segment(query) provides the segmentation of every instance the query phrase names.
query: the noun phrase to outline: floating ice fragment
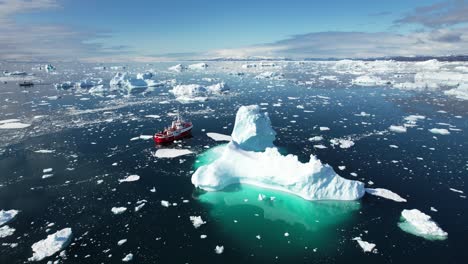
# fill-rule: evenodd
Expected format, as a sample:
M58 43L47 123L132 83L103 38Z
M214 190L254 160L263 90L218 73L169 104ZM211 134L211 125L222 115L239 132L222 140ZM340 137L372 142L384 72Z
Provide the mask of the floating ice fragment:
M55 153L55 150L40 149L40 150L33 151L36 153L47 154Z
M7 225L0 227L0 238L4 238L8 236L10 236L15 232L15 228L12 228Z
M388 199L398 202L407 202L407 200L401 197L397 194L389 190L381 188L373 188L375 189L370 188L366 188L366 192L372 195L379 196Z
M48 235L46 239L38 241L32 245L33 256L27 260L31 261L40 261L47 257L49 257L62 250L69 244L71 239L72 233L72 228L65 228L54 233L55 234Z
M137 181L141 178L140 177L139 175L131 175L127 176L127 177L123 179L119 179L119 181L118 179L119 183L126 182L130 182Z
M215 253L218 254L222 254L224 251L224 246L220 246L216 245L215 249Z
M376 248L375 250L376 244L363 241L361 237L355 237L357 238L353 238L353 240L357 241L359 246L362 248L363 252L368 252L377 253L377 252Z
M430 132L434 134L447 135L451 134L450 133L447 129L443 129L442 127L442 129L438 128L433 128L428 130L430 131Z
M117 243L118 246L120 246L127 242L127 239L121 239L123 240L119 240Z
M11 209L11 210L4 211L6 210L0 210L0 226L1 226L10 222L14 219L19 212L18 210Z
M405 126L401 126L391 125L389 128L389 130L397 133L405 133L407 132L407 128Z
M127 254L122 260L124 262L128 262L132 260L133 260L133 254L131 253Z
M202 225L207 223L206 222L202 220L201 216L190 216L190 220L195 228L198 228Z
M170 205L171 204L167 201L163 200L161 201L161 205L165 207L169 207Z
M398 223L399 227L404 231L412 234L418 236L422 237L429 240L443 240L447 238L448 234L444 231L433 221L429 215L427 215L416 209L408 210L406 209L401 212L401 218L402 222Z
M125 207L112 207L111 211L113 212L111 213L117 214L115 215L120 214L121 214L125 212L128 209Z

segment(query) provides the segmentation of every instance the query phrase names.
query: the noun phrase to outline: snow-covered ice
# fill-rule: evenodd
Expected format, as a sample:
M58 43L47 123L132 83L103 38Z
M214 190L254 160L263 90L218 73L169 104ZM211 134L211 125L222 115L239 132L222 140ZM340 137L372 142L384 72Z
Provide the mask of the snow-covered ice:
M443 92L447 95L452 96L458 99L464 100L468 100L468 83L464 83L455 88L445 91Z
M224 251L224 246L222 246L216 245L215 249L215 253L218 254L222 254Z
M363 252L368 252L377 253L376 244L365 241L360 237L355 237L357 238L353 238L353 240L357 241L358 245L362 248Z
M40 261L47 257L51 256L60 251L64 249L70 242L72 234L72 228L65 228L58 231L53 234L48 235L46 239L38 241L32 245L33 256L27 260L31 261Z
M324 165L312 154L308 163L301 163L295 155L282 156L273 144L276 134L271 127L270 119L267 114L260 114L259 106L242 106L236 116L236 122L232 135L233 140L225 146L219 158L208 165L199 167L192 176L192 183L199 188L209 191L219 191L232 184L249 184L261 187L283 191L297 195L307 200L355 200L361 198L365 192L363 182L348 180L341 177L328 165Z
M407 128L405 126L401 126L391 125L389 128L390 131L398 133L405 133L407 132Z
M7 225L0 227L0 238L4 238L8 236L10 236L15 232L15 228L12 228Z
M194 153L193 152L187 149L158 149L154 154L155 157L160 158L173 158L190 154Z
M406 202L408 201L397 194L387 189L379 188L366 188L366 192L370 194L392 200L398 202Z
M208 68L208 64L201 62L203 63L198 63L192 64L188 66L189 69L193 69L197 70L204 69Z
M122 260L124 262L128 262L132 260L133 260L133 254L131 253L127 254Z
M431 240L443 240L447 238L448 234L439 227L436 222L433 221L429 215L425 214L420 211L416 209L408 210L406 209L401 212L401 218L402 222L399 223L399 227L406 232Z

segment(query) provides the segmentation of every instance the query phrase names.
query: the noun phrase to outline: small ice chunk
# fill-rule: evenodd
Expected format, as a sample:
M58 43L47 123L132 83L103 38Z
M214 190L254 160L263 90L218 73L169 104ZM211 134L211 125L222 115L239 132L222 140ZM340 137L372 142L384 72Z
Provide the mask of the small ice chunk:
M353 240L357 241L359 246L362 248L363 252L368 252L377 253L377 252L376 248L375 250L376 244L367 242L362 240L361 237L355 237L357 238L353 238Z
M323 140L323 137L321 136L315 136L308 139L308 140L312 142L315 142Z
M46 239L38 241L32 245L33 256L27 260L31 261L40 261L47 257L49 257L62 250L68 245L71 239L72 233L72 228L65 228L60 230L53 234L48 235Z
M55 150L41 149L39 150L33 151L36 153L46 154L50 154L55 152Z
M125 207L112 207L111 211L113 212L111 213L117 214L115 215L120 214L121 214L125 212L128 209Z
M398 223L399 226L402 230L411 234L425 238L429 240L444 240L447 238L448 234L439 227L436 222L433 221L429 215L427 215L416 209L408 210L406 209L401 212L401 218L402 222Z
M163 200L161 201L161 205L165 207L169 207L170 205L171 204L167 201Z
M122 239L118 241L117 244L119 246L120 246L127 242L127 239Z
M131 253L127 254L122 260L124 262L128 262L132 260L133 258L133 254Z
M7 225L0 227L0 238L4 238L8 236L10 236L15 232L15 228L12 228Z
M201 216L190 216L190 221L192 221L192 223L195 228L199 228L201 225L206 224L206 222L202 220Z
M43 169L43 173L49 173L53 171L53 169L51 168L45 168L47 169Z
M389 190L381 188L373 188L375 189L370 188L366 188L366 192L370 194L392 200L398 202L407 202L407 200L401 197L397 194Z
M130 182L137 181L141 178L140 177L139 175L131 175L127 176L127 177L123 179L119 179L119 181L118 179L119 183L126 182Z
M338 166L338 169L341 170L345 170L346 168L346 166Z
M215 249L215 253L218 254L222 254L224 251L224 246L220 246L216 245Z
M331 129L328 127L319 127L319 130L322 131L328 131Z
M9 123L1 123L0 125L0 129L21 129L26 128L32 125L30 124L29 124L18 122L11 122Z

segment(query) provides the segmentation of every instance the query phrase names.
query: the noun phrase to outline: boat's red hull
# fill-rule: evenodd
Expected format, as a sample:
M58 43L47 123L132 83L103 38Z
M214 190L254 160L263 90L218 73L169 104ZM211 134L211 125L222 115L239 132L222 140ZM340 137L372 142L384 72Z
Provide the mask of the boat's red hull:
M178 140L186 137L190 135L191 135L191 129L188 130L181 133L176 136L159 136L155 135L153 138L155 143L159 144L170 143L174 141L174 140Z

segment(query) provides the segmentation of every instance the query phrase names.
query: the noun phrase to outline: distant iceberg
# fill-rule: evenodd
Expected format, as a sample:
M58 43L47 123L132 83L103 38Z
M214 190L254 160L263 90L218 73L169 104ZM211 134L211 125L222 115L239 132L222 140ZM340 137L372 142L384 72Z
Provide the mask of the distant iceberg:
M365 194L364 184L358 181L348 180L341 177L328 165L321 163L314 155L310 156L309 162L305 163L300 162L297 156L290 154L284 157L273 144L276 134L271 127L270 120L267 114L261 113L258 105L240 107L236 117L236 122L231 141L219 151L219 157L209 164L199 167L192 176L192 182L195 186L208 191L219 191L233 184L248 184L281 191L297 195L307 200L357 200Z
M208 68L208 64L204 63L195 63L197 64L192 64L187 67L190 69L196 69L194 70L204 69Z
M177 100L182 101L203 101L207 100L210 96L223 93L229 90L229 86L226 83L223 82L209 86L205 86L197 84L177 85L173 87L170 91L175 96Z
M109 84L112 90L126 89L130 91L134 89L139 89L151 87L163 86L164 84L151 79L153 76L152 72L140 73L135 77L126 72L122 73L123 72L119 72L110 80Z
M187 70L188 68L188 67L182 64L178 64L174 66L168 68L168 70L177 72L181 72Z

